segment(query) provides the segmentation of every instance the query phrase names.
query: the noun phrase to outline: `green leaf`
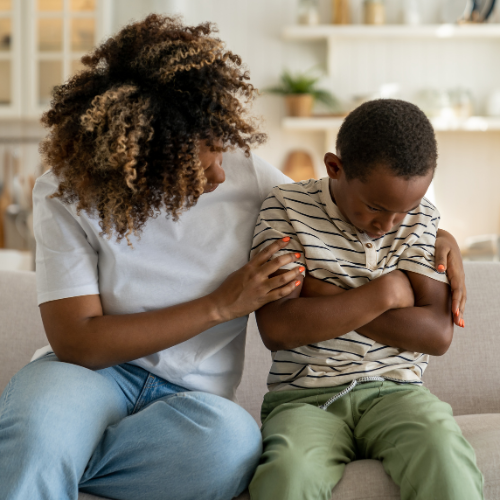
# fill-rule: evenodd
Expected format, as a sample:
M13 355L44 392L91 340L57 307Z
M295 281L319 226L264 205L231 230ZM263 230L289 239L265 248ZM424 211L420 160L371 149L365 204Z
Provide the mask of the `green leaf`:
M323 103L331 108L335 108L339 106L339 102L337 98L331 93L327 91L323 90L316 90L313 94L314 98L318 101Z
M323 103L332 108L338 107L339 103L338 99L332 94L326 90L316 88L317 83L321 77L313 75L311 70L302 73L292 74L288 69L284 69L280 77L281 85L264 89L265 92L274 93L283 95L296 94L309 94L313 95L315 99Z

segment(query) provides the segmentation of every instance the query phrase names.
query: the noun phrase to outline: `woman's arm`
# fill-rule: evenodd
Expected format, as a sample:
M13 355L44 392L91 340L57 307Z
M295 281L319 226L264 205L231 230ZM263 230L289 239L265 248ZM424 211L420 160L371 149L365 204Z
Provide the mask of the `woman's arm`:
M99 295L82 296L52 301L41 304L40 309L47 337L55 353L61 361L77 364L92 369L101 369L155 353L183 342L218 324L246 315L271 301L275 301L286 296L296 288L298 283L299 267L278 276L269 278L279 268L297 260L297 254L290 253L268 261L273 254L287 245L290 238L285 238L272 244L253 257L247 265L230 275L219 288L207 296L185 303L159 310L142 313L122 315L104 315Z

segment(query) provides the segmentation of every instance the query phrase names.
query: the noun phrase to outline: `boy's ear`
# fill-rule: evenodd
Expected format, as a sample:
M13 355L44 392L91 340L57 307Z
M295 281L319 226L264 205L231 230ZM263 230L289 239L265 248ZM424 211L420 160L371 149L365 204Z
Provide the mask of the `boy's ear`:
M327 171L328 175L330 178L338 180L340 176L343 171L343 166L340 158L336 154L329 152L327 152L324 157L324 161Z

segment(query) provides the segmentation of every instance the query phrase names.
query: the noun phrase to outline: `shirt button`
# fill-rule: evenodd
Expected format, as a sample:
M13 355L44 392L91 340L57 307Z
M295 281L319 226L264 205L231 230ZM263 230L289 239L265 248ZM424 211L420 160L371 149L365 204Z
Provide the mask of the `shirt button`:
M368 248L372 248L373 245L370 243L366 243L366 247Z

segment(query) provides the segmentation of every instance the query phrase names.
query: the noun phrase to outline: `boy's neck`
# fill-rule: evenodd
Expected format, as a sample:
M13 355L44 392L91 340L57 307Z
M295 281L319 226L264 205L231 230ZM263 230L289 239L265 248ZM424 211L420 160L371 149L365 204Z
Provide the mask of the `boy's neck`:
M338 187L338 181L335 180L330 178L329 181L329 190L330 196L333 202L337 207L345 221L349 224L353 225L343 210L341 204L337 202L336 196L335 195L335 191Z

